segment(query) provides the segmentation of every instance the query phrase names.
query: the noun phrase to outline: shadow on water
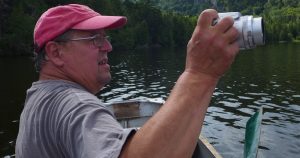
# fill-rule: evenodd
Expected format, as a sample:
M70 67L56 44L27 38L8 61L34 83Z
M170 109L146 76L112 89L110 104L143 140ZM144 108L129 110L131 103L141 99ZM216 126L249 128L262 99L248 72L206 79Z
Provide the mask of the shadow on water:
M208 110L202 132L216 148L224 158L242 157L243 153L245 128L246 122L249 118L259 107L264 106L264 111L261 138L259 149L259 157L271 157L275 158L288 157L297 157L300 153L300 78L300 44L276 44L258 48L253 50L242 52L237 56L236 60L229 71L220 81L214 93L211 104ZM162 49L158 50L141 50L122 52L113 52L109 54L111 69L113 77L111 83L104 88L98 95L100 99L106 102L110 102L134 99L145 99L149 98L166 99L181 72L184 68L185 58L185 50L181 49ZM10 155L14 154L14 145L16 136L18 129L18 121L24 100L25 96L25 92L35 77L30 59L24 58L15 59L6 58L0 59L1 83L1 105L0 148L0 156Z

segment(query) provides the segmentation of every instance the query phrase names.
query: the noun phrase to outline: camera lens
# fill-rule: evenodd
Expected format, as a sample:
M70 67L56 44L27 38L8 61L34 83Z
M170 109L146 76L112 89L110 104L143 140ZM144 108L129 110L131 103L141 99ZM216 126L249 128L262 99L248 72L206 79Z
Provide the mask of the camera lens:
M238 30L239 34L239 37L237 41L239 45L240 49L250 49L254 48L259 45L263 45L265 44L264 27L263 17L258 17L254 18L250 15L244 16L239 12L228 12L224 13L219 13L219 19L214 20L211 25L215 25L218 21L219 20L227 16L233 17L234 21L234 27Z
M264 29L264 23L262 18L260 17L258 18L253 18L253 34L254 40L256 45L263 45L265 44Z
M258 45L264 45L265 41L264 32L264 25L262 17L253 18L253 16L242 16L237 20L236 20L234 25L239 31L240 35L238 41L241 50L242 49L249 49L254 48Z

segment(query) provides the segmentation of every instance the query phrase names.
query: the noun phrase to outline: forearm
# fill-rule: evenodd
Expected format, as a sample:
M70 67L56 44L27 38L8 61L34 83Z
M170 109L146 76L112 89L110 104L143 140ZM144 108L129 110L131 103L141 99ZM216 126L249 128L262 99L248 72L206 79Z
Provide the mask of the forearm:
M191 157L198 137L200 133L204 119L205 114L214 90L220 76L222 76L230 66L234 59L238 51L238 45L235 41L238 37L238 30L232 27L234 22L232 18L225 18L213 26L211 25L214 19L218 18L216 10L205 10L199 17L195 29L187 47L187 54L185 72L181 75L164 106L126 143L120 156L133 158L140 157L163 158L167 157L178 158L187 158Z
M127 157L181 157L179 158L187 157L191 157L193 151L202 126L205 114L213 92L217 83L217 79L213 79L205 75L196 75L185 71L179 78L167 101L162 107L157 114L156 114L140 129L126 145L122 154L126 153Z

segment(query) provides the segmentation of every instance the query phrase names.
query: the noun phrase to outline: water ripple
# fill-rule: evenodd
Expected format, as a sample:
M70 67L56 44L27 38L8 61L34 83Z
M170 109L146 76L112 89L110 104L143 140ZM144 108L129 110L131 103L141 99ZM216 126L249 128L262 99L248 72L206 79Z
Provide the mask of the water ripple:
M300 58L286 58L286 53L280 52L281 47L268 52L264 49L249 53L241 53L238 57L231 69L220 81L213 95L211 104L208 108L202 132L216 148L220 152L223 157L242 157L243 153L244 138L246 122L260 107L264 108L261 137L261 142L259 148L260 155L263 157L293 157L300 154L299 150L300 146L300 86L299 82L300 68L300 64L297 64ZM100 98L107 102L131 99L142 99L157 98L166 99L176 81L179 74L184 66L184 53L165 52L159 55L156 51L152 54L147 52L143 53L122 53L120 58L119 56L116 61L112 61L112 73L113 79L111 83L105 87L99 95ZM290 67L285 67L286 62L295 64Z

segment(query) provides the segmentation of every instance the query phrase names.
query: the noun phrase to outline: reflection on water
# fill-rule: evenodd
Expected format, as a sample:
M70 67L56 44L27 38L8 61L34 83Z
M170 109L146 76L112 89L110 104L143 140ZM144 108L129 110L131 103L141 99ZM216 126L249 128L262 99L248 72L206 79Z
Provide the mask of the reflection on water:
M242 157L243 153L244 138L246 122L249 118L260 106L264 107L263 123L259 155L266 157L296 157L300 152L300 126L299 128L300 120L300 58L299 45L273 45L240 53L229 72L220 80L215 92L205 120L205 126L202 132L224 157ZM108 102L132 99L155 98L161 98L166 99L179 74L180 74L184 66L184 50L162 51L158 52L154 51L150 52L125 52L111 54L111 59L113 75L113 82L103 90L99 97Z
M223 156L228 158L237 157L243 157L244 138L246 122L249 118L259 107L263 106L264 110L261 135L261 140L259 150L259 157L271 157L275 158L288 157L297 157L300 153L300 56L300 45L292 44L276 44L240 53L232 67L229 71L220 81L214 93L213 98L205 119L205 125L202 132ZM98 94L99 98L106 102L120 101L122 100L156 98L165 100L170 92L177 78L184 68L185 58L185 54L184 50L175 50L157 50L147 51L143 50L132 52L116 52L110 53L110 63L113 77L112 82L108 85ZM7 74L0 78L3 89L0 96L4 104L1 104L0 149L0 156L8 155L12 155L18 126L18 119L21 110L26 88L30 86L33 79L32 67L27 58L20 61L5 59L0 59L0 66L1 74Z
M300 125L300 100L299 96L300 92L300 57L299 46L293 45L281 45L258 49L253 52L240 54L229 73L221 80L216 91L212 102L212 106L208 109L208 113L206 118L207 124L203 131L208 137L211 137L217 149L221 152L224 157L241 157L243 152L243 142L245 126L247 120L255 111L258 107L264 106L264 110L262 132L259 154L265 157L296 157L300 152ZM215 130L219 132L210 133Z
M141 51L129 52L114 52L110 54L110 62L112 74L112 79L111 83L102 90L99 95L100 98L107 102L134 99L157 98L161 98L166 99L169 93L169 92L180 73L183 69L184 56L184 52L180 51L175 52L168 50L167 51L157 50L150 51L140 50Z

